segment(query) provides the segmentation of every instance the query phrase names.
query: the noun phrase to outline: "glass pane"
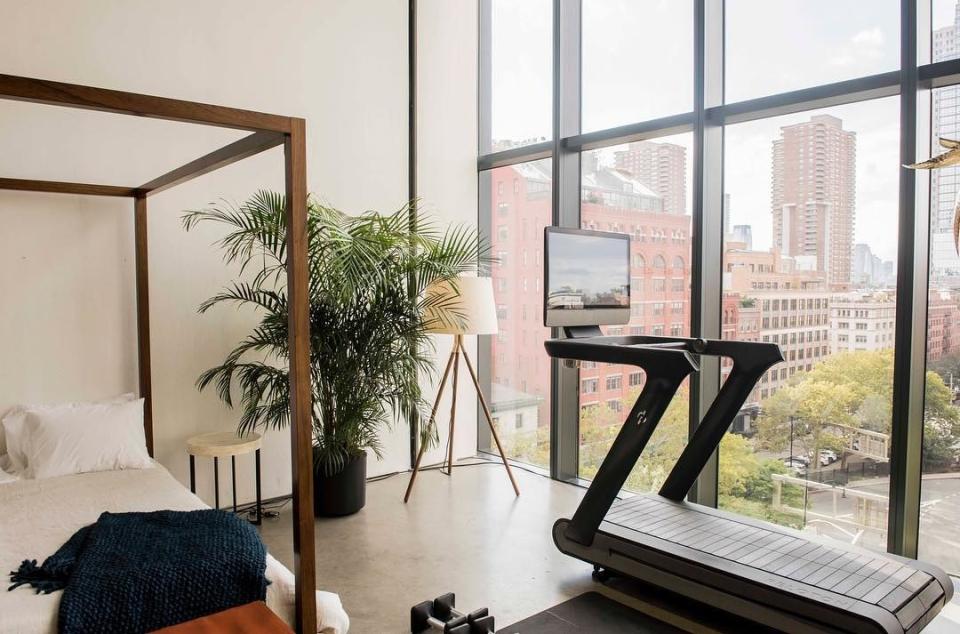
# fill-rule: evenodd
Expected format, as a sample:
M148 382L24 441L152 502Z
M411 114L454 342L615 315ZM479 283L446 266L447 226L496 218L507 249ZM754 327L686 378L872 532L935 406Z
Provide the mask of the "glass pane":
M693 102L693 2L617 0L585 0L582 5L582 125L585 132L691 111Z
M960 553L956 546L956 528L960 512L960 440L960 259L954 239L953 226L960 185L960 168L948 167L930 172L930 224L930 291L928 302L927 354L920 526L919 556L935 562L951 573L960 573ZM931 126L933 153L944 151L938 142L939 138L957 139L960 134L960 88L952 86L933 91ZM949 26L934 31L933 50L935 62L960 57L960 34L953 25L952 13Z
M689 336L689 294L691 253L690 174L692 135L686 134L654 141L642 141L583 153L582 163L581 226L588 229L626 233L631 236L631 320L627 326L603 327L605 334ZM579 476L588 480L594 476L645 381L644 372L637 367L583 362L580 369ZM657 490L687 441L689 399L686 382L665 414L624 488L631 491Z
M729 126L726 130L725 191L728 195L723 263L725 337L779 343L786 360L767 372L720 447L719 505L723 508L880 550L886 550L894 335L898 189L898 100L892 98Z
M490 53L491 57L491 139L483 139L481 152L504 150L550 139L552 127L552 3L548 0L488 0L491 5Z
M497 260L492 269L499 333L491 337L491 412L508 457L549 468L550 393L550 361L542 344L551 332L543 326L542 301L542 252L544 227L550 224L552 216L551 189L552 161L547 159L483 172L482 187L490 187L489 234L493 255Z
M899 2L895 0L789 0L727 0L725 5L726 51L726 99L727 103L899 69Z

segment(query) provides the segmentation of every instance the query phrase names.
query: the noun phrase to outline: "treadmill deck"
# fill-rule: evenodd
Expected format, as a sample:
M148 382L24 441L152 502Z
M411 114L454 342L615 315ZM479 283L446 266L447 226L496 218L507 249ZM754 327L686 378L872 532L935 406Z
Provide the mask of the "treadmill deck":
M828 545L744 519L738 519L713 510L700 510L692 504L673 502L656 495L638 495L615 503L605 517L601 530L608 533L610 525L659 539L704 554L703 563L714 561L718 568L729 569L742 565L783 580L777 585L813 599L847 603L843 598L873 604L895 614L905 630L909 629L935 604L944 600L943 590L932 575L890 557L857 549Z

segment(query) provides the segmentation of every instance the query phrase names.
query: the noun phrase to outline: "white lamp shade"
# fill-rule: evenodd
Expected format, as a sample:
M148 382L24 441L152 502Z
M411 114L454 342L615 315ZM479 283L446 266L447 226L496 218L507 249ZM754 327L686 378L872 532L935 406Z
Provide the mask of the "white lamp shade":
M437 309L428 309L426 316L427 330L432 333L461 335L494 334L498 332L496 309L491 278L481 277L459 277L451 282L439 282L429 285L425 292L428 297L438 297Z

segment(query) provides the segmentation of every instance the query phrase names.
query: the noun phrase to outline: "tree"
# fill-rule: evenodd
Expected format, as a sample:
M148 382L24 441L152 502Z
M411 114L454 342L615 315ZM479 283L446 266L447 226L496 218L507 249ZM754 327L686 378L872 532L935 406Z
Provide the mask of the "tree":
M868 394L858 408L855 415L857 426L863 429L879 432L888 432L892 418L892 402L878 394Z
M685 447L688 437L689 415L689 395L685 385L678 392L664 414L647 447L634 467L625 485L626 490L642 492L658 490ZM640 392L637 388L622 398L623 412L616 412L603 406L580 411L580 476L589 479L594 476L622 425L625 416ZM757 480L766 468L768 481L771 470L776 468L765 463L770 462L786 471L778 461L762 461L755 456L751 442L742 436L728 433L721 442L720 449L723 458L720 462L718 487L720 496L746 495L757 486ZM765 498L768 503L772 497L769 493Z
M836 425L851 426L855 423L854 413L862 400L851 387L841 384L834 384L813 380L808 375L806 379L780 389L764 402L763 413L758 422L758 437L763 447L772 451L781 451L788 446L792 432L796 447L801 450L794 453L814 456L823 449L841 450L844 440Z
M683 386L672 401L660 421L647 446L627 480L625 488L632 491L653 491L659 489L686 444L689 414L687 389ZM637 387L621 399L622 412L600 406L580 411L580 476L589 479L595 475L602 461L619 431L626 416L641 390Z
M928 363L928 369L934 371L943 379L945 383L949 382L952 375L954 382L960 382L960 353L954 353Z
M804 452L812 455L823 449L843 450L845 443L840 426L859 428L889 434L892 415L893 350L844 353L831 356L806 373L797 374L791 383L777 391L762 403L762 415L758 423L758 438L763 447L771 451L782 451L790 441L790 422L792 418L794 439ZM925 420L943 420L949 423L952 445L960 436L960 410L951 404L951 392L937 373L928 370L926 377L925 398Z
M956 443L956 435L953 422L945 419L936 417L930 417L925 420L924 425L923 452L923 471L932 471L941 470L952 465L957 453L954 447Z

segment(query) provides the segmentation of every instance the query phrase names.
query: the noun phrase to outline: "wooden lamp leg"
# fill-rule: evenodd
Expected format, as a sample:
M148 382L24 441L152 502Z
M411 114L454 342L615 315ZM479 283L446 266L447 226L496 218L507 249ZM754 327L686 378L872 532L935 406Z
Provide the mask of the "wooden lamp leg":
M485 416L489 426L500 456L502 460L516 495L520 495L519 489L499 439L497 431L493 422L491 414L480 387L478 379L465 348L463 350L463 357L468 369L474 385Z
M456 403L458 387L458 372L460 352L462 347L462 335L455 335L452 353L453 357L453 370L452 393L450 419L447 446L448 444L447 476L452 475L453 462L454 442L455 423Z
M453 353L451 350L438 390L435 401L432 408L430 418L427 424L433 424L443 393L454 359ZM404 496L404 503L408 502L426 447L426 443L421 442L409 483Z

